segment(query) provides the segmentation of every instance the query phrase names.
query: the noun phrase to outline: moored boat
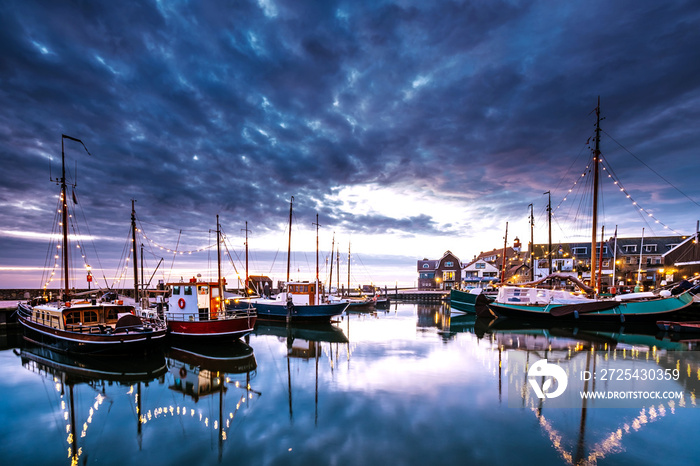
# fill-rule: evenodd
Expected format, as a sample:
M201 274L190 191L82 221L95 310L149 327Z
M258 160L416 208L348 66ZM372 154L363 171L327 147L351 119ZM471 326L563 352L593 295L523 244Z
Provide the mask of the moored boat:
M166 336L166 328L162 323L146 321L134 315L134 307L120 302L101 302L93 301L72 301L43 304L33 306L27 303L18 303L18 319L32 340L39 344L49 346L61 351L85 353L114 352L127 352L148 348L156 345Z
M659 320L667 320L693 303L693 295L698 292L699 288L678 287L672 292L664 289L657 294L651 293L618 296L614 299L601 296L602 254L600 263L596 262L597 244L599 172L602 161L600 146L600 98L595 111L596 115L595 146L592 163L593 169L592 224L590 281L588 285L581 283L578 277L566 275L560 278L575 282L585 293L573 293L562 289L546 288L538 288L537 284L554 276L553 274L540 280L519 286L500 286L495 302L488 304L488 309L499 316L516 318L526 320L538 320L616 322L655 322ZM549 271L552 272L551 257L551 194L548 209L550 213L550 262Z
M240 309L225 308L225 300L221 300L219 282L199 281L193 277L189 282L171 283L167 285L171 291L169 302L163 309L163 316L167 324L169 333L174 336L181 337L189 337L201 339L210 338L238 338L253 331L257 316L254 306L244 306ZM226 281L222 281L222 288Z
M330 303L320 303L319 285L312 282L302 281L303 282L294 281L286 283L286 291L277 294L274 298L261 297L235 300L228 309L244 309L252 304L257 310L258 319L265 320L308 321L329 322L332 317L342 314L349 306L348 302Z
M314 282L304 281L290 281L292 215L293 197L290 202L289 225L289 237L287 261L287 272L286 289L277 294L274 298L265 297L236 299L229 308L234 310L243 309L253 305L257 310L258 318L262 320L277 320L315 322L329 322L332 317L342 314L350 304L345 302L337 303L324 303L321 298L323 286L319 279L318 246L318 214L316 223L317 227L317 234L316 277Z
M475 288L467 291L458 290L454 288L450 290L450 305L453 309L469 313L476 313L476 306L479 296L486 297L484 296L481 288Z
M598 299L588 298L561 290L556 290L505 286L500 288L498 296L494 302L488 304L489 309L499 316L512 317L527 320L533 319L537 320L546 319L565 321L633 322L655 322L661 320L667 320L693 303L693 294L690 289L677 295L666 294L640 300L610 299Z
M68 254L69 244L68 225L73 216L69 216L68 208L65 157L63 146L64 139L72 140L84 145L81 140L62 134L62 177L56 180L61 186L60 201L62 244L57 247L61 252L63 268L63 287L60 297L51 303L45 298L40 298L41 304L29 302L18 304L18 318L20 323L35 342L63 351L86 353L107 352L126 352L150 348L160 343L166 334L165 325L157 321L146 321L136 316L134 306L125 305L122 301L92 298L88 300L80 299L76 293L71 297L69 258Z

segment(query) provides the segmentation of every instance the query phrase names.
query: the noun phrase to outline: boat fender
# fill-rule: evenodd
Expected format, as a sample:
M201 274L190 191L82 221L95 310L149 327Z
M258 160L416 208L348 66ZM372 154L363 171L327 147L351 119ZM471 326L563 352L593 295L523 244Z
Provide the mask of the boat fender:
M579 318L579 313L576 309L574 312L574 318L577 319Z
M178 301L178 305L180 309L184 309L185 307L185 302L184 298L180 298Z
M182 367L179 372L181 378L186 378L187 374L186 368Z

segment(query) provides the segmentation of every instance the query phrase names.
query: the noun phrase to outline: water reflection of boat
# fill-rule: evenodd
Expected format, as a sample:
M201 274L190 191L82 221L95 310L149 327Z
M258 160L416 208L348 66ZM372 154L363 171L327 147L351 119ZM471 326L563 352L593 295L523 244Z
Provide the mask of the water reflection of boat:
M173 377L173 383L168 387L172 390L178 391L193 398L196 402L203 396L226 391L227 376L244 374L246 378L246 386L249 386L250 379L254 377L257 364L252 347L239 340L224 344L188 343L179 342L167 351L168 368Z
M63 380L68 380L72 383L86 383L90 384L102 381L116 382L123 384L130 384L135 382L153 380L163 375L168 370L162 352L153 352L143 357L136 357L132 355L128 357L97 355L80 355L61 353L44 346L36 346L29 339L25 338L29 343L19 351L23 366L31 370L29 365L40 368L43 373L56 376Z
M224 443L240 409L248 404L255 395L259 396L262 394L251 387L251 381L256 375L257 364L253 349L243 341L237 340L226 344L219 342L212 344L193 342L179 342L167 351L167 360L172 382L168 387L172 391L181 393L184 399L191 398L197 404L202 397L210 396L218 401L218 411L204 417L204 425L209 427L209 416L213 417L213 427L217 435L218 459L221 463ZM231 387L242 391L241 395L233 397L234 407L225 415L225 403L230 399L228 392ZM192 418L195 414L195 410L184 405L172 408L171 412L183 416L190 412Z
M294 323L286 324L282 322L267 321L263 323L259 321L255 327L254 334L259 335L270 335L285 338L334 343L348 343L348 339L340 328L330 323L320 323L298 324Z
M56 404L63 411L62 416L67 423L65 429L59 425L61 434L66 433L68 456L71 465L79 464L81 457L86 461L83 449L89 429L97 412L108 397L106 390L108 386L116 385L137 386L136 413L141 412L141 385L161 377L168 371L162 352L152 352L142 357L132 356L127 358L115 356L72 355L57 352L47 347L27 343L19 350L14 350L21 359L22 367L51 380L53 388L58 399ZM76 386L84 384L97 391L83 411L78 405L74 391ZM141 442L142 424L141 416L137 416L136 423L139 442ZM85 414L85 420L78 432L79 416Z

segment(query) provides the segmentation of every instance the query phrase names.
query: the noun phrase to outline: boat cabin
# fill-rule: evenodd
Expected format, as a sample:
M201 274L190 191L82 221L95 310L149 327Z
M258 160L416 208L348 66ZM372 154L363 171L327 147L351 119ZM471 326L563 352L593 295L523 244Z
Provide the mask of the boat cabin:
M196 321L218 319L220 305L219 286L218 282L202 282L192 278L189 282L169 283L168 286L171 290L171 294L169 304L168 314L173 316L177 315L185 320ZM222 288L226 284L225 279L222 279Z
M291 295L293 304L298 305L313 305L318 304L317 295L318 288L314 283L305 281L303 282L288 282L286 292ZM285 295L282 292L281 295Z
M88 301L83 302L69 302L64 306L59 308L47 305L38 305L33 308L32 320L46 326L57 329L91 333L91 327L97 332L100 327L115 327L119 318L125 314L133 314L134 308L128 305L93 304Z

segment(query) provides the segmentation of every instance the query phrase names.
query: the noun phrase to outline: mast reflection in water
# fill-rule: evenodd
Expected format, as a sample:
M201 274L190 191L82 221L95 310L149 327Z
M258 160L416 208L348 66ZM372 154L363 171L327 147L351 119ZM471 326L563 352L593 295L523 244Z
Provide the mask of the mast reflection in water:
M485 320L450 309L449 305L397 304L388 309L353 312L328 325L259 324L245 342L167 348L165 353L149 359L79 361L8 342L0 352L0 413L0 434L5 440L0 447L0 461L4 464L145 464L149 463L190 464L498 464L527 462L534 464L656 464L662 452L664 464L694 464L700 452L697 442L681 442L687 432L693 432L700 418L694 397L700 387L700 359L695 339L647 328L538 327L507 320ZM667 386L685 393L684 403L652 400L635 408L600 409L592 402L580 402L575 409L556 408L527 392L526 369L542 358L558 359L570 371L601 368L604 361L595 357L608 353L607 367L624 367L631 363L663 369L676 368L684 376ZM517 407L509 407L511 395L517 396Z

